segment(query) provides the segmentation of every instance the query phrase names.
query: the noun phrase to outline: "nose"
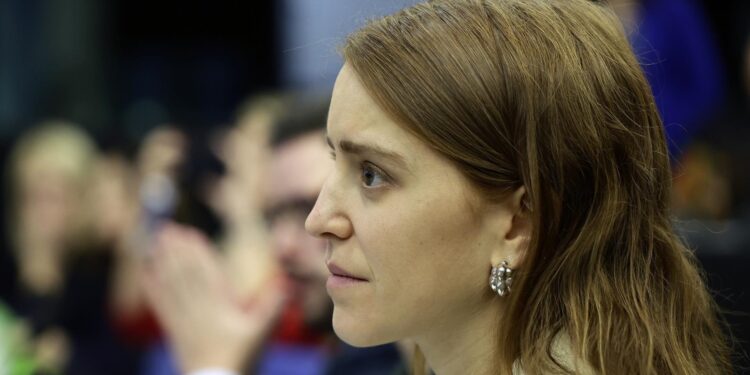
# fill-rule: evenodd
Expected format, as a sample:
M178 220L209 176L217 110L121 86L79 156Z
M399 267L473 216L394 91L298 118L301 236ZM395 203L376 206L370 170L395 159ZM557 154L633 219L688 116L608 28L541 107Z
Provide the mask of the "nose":
M317 237L333 239L345 239L351 236L353 232L353 228L346 211L343 208L347 206L341 189L336 183L335 173L332 173L326 181L313 208L306 219L305 228L309 233Z

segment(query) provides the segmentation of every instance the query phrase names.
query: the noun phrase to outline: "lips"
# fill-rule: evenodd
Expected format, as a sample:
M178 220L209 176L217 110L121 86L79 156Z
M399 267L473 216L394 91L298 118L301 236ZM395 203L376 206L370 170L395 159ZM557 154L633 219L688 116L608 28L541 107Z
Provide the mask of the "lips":
M352 279L358 281L368 281L367 279L354 275L351 273L338 266L332 262L327 262L327 266L332 275Z

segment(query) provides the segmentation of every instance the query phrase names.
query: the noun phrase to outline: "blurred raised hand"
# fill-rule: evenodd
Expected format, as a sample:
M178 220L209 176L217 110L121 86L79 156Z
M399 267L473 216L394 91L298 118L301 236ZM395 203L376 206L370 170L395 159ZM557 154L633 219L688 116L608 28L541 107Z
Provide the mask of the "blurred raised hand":
M250 299L239 298L221 265L213 246L206 237L196 230L174 224L167 224L157 233L149 266L144 278L144 285L149 302L156 313L164 329L182 370L188 372L206 368L221 368L240 371L248 366L256 358L281 312L285 301L284 283L278 278L271 280Z
M271 255L268 230L263 213L267 184L270 153L269 136L273 121L281 107L274 98L252 99L250 106L242 110L237 122L233 127L217 135L212 144L213 151L226 167L226 173L216 179L207 191L206 201L222 222L222 231L218 244L222 251L224 268L236 291L243 296L252 296L266 284L267 280L280 271L278 263Z

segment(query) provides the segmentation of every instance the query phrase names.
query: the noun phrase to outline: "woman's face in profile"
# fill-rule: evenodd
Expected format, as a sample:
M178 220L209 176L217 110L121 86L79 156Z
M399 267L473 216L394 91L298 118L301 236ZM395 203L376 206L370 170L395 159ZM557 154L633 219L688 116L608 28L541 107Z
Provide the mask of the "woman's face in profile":
M374 102L351 69L345 65L338 77L333 93L327 128L327 136L335 164L306 223L307 230L328 240L326 260L333 275L328 279L327 290L334 303L333 326L339 337L354 346L371 346L401 339L440 334L440 327L458 327L492 299L487 282L491 265L491 252L499 242L496 221L485 220L485 208L475 190L456 167L403 127L395 123Z

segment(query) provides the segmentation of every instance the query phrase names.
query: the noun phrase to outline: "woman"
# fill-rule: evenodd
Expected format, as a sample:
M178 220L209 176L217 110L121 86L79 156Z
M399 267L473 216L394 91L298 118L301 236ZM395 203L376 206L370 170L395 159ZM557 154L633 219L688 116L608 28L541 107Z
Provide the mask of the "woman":
M135 355L118 343L108 327L109 317L106 312L110 274L114 260L105 233L121 221L123 213L115 209L123 208L99 195L110 188L112 173L102 173L99 163L101 157L94 142L78 125L58 120L51 120L40 124L22 135L14 146L9 158L7 180L9 210L7 214L14 262L19 274L9 304L21 318L28 322L36 373L89 373L130 374L135 368L133 359ZM13 350L16 343L8 343ZM5 346L0 338L0 347Z
M706 290L693 256L672 232L668 209L671 177L664 133L651 92L615 16L602 3L580 0L447 0L422 3L371 23L349 37L343 48L345 63L335 85L328 123L328 139L335 165L306 224L309 231L328 240L327 263L332 274L326 286L335 304L333 325L340 338L356 346L369 346L413 338L435 374L588 373L617 374L723 374L730 373L727 348L714 303Z

